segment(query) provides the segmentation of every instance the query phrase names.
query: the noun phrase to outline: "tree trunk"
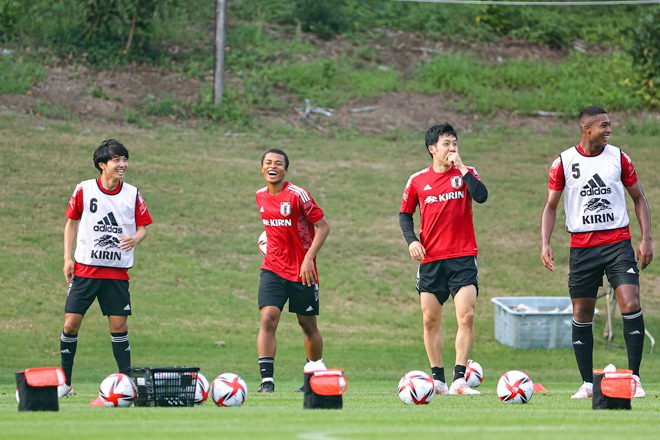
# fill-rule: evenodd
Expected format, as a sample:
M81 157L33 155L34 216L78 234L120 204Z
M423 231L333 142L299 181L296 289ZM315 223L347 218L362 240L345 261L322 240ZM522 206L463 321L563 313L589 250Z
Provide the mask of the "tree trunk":
M224 60L225 38L225 27L226 5L226 0L216 0L216 21L215 44L215 60L214 83L214 105L221 103L224 90Z
M124 52L125 56L129 51L130 50L135 31L138 13L140 0L136 0L136 3L134 15L132 22L128 40L126 48Z

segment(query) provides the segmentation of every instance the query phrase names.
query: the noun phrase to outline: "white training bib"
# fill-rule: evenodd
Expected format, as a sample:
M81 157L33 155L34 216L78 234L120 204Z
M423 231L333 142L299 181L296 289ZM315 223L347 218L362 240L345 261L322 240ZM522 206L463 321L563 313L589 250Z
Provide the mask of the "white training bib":
M96 178L81 183L84 207L78 228L76 249L74 255L76 262L87 266L117 268L127 269L133 267L133 260L134 248L129 251L123 251L120 247L119 238L126 236L133 236L136 232L136 202L138 194L137 188L129 184L122 182L121 190L116 194L106 194L100 189Z
M571 233L580 233L604 231L623 228L629 226L629 219L626 206L624 186L621 180L622 172L622 153L620 149L611 145L606 145L601 153L595 156L585 156L578 151L577 147L573 147L560 154L565 181L564 196L564 205L566 216L566 230Z

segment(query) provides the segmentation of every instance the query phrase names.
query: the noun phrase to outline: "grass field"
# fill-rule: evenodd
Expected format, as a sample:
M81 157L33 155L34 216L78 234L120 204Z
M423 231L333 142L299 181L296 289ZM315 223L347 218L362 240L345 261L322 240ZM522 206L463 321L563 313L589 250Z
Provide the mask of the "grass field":
M409 175L429 165L422 138L333 140L316 137L248 136L235 139L217 131L189 131L172 128L147 130L91 124L86 126L18 116L0 116L0 162L5 167L0 179L0 301L0 423L0 438L116 438L119 427L125 438L166 438L257 437L317 439L414 438L430 434L466 435L477 438L565 438L588 432L603 438L620 438L635 429L635 438L655 438L658 424L660 384L659 355L646 348L641 374L649 398L634 401L632 413L590 412L590 402L568 400L580 382L572 350L522 350L500 345L494 338L492 296L566 296L569 238L559 220L552 240L558 270L552 274L541 266L539 255L539 225L549 166L559 152L578 141L576 132L535 135L523 132L486 132L458 137L464 162L477 168L490 191L488 203L473 207L480 254L480 296L477 307L475 345L471 356L485 367L484 397L471 399L443 395L426 407L407 408L396 398L396 382L410 369L429 369L421 338L421 315L414 286L415 264L410 259L398 225L399 198ZM210 379L227 370L242 375L251 392L242 409L219 409L207 404L201 408L169 410L87 408L100 381L115 369L106 321L95 304L89 311L80 333L73 378L77 395L63 401L60 414L18 414L14 397L14 373L24 368L59 364L59 337L67 285L62 274L61 244L66 204L77 182L97 176L91 160L94 148L104 139L113 137L127 145L131 156L126 181L140 187L154 220L146 240L138 246L131 284L134 314L129 320L133 365L196 365ZM292 158L288 179L308 189L327 215L333 230L318 257L321 280L321 328L325 341L324 357L329 367L345 368L349 383L343 411L302 412L302 397L291 393L301 384L304 353L301 334L293 317L284 313L278 334L279 347L275 369L278 393L270 396L258 395L256 292L260 259L255 241L262 229L253 192L264 185L258 160L269 147L282 147ZM630 153L654 214L660 207L660 177L655 137L623 135L614 127L612 142ZM551 391L522 406L503 406L494 395L496 379L509 369L521 369ZM656 262L641 274L642 300L647 329L660 338L660 265ZM455 321L451 302L444 308L445 367L453 366ZM595 367L626 366L625 350L608 350L596 342ZM633 211L630 222L636 247L640 236ZM620 318L616 317L614 342L622 343ZM596 317L595 334L602 337L604 317Z

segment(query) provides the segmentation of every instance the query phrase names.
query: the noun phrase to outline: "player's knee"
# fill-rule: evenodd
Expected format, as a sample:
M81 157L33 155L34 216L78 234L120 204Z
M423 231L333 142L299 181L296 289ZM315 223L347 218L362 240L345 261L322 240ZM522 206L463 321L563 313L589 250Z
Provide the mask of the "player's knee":
M464 327L467 327L472 328L474 325L474 310L470 310L462 315L458 320L460 325Z
M122 323L124 324L116 324L112 325L110 330L111 330L112 333L123 333L128 332L128 330L129 328L127 323Z
M71 323L65 322L63 329L64 333L68 334L69 335L77 335L79 331L80 328L80 324L76 323Z
M622 313L630 313L638 311L640 308L640 302L638 297L632 297L630 298L626 298L623 302L619 304L620 309Z
M424 314L423 317L423 324L425 329L438 329L441 321L440 317L432 314Z

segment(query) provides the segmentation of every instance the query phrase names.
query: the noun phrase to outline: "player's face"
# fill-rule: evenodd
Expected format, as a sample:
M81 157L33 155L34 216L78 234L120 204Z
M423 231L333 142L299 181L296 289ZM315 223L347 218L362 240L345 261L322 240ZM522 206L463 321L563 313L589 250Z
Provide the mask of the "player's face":
M590 141L595 145L603 147L608 144L611 131L611 122L607 114L599 114L584 128L587 133Z
M284 156L272 152L265 155L262 165L262 173L266 181L272 184L276 184L282 181L287 171L285 168L286 165Z
M449 165L449 163L446 158L449 153L457 152L457 140L455 136L451 135L440 135L438 141L436 145L429 146L429 150L436 160L437 160L441 163Z
M99 165L102 170L104 175L109 178L114 179L122 180L128 167L128 158L121 156L115 156L106 163L100 163Z

